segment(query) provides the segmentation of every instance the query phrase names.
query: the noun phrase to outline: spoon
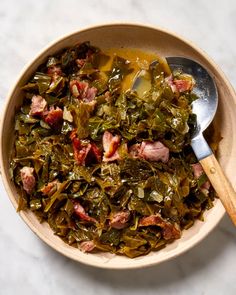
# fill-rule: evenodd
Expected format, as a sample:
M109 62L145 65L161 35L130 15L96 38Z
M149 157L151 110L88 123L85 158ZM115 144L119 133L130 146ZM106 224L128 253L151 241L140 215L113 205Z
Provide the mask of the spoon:
M218 104L218 92L214 81L207 71L199 64L193 60L181 57L167 57L166 59L172 71L178 69L184 73L192 75L196 82L193 92L198 96L197 100L193 101L192 106L192 113L196 114L197 118L196 126L193 132L191 140L191 145L193 150L221 201L225 209L236 227L236 193L224 173L208 144L203 136L203 131L207 128L214 118ZM132 90L138 90L147 87L147 78L142 70L138 73L132 86ZM154 61L151 65L155 65L158 61Z

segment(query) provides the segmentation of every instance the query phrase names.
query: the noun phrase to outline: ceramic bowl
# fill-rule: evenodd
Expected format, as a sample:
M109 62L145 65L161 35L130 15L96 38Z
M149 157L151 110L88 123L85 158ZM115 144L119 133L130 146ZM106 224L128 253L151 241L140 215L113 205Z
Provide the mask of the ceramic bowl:
M15 110L19 107L22 102L23 96L21 86L25 84L40 64L44 62L47 57L66 47L74 45L78 42L89 41L94 45L103 49L108 48L118 48L123 47L136 48L146 51L152 52L164 56L182 56L193 59L201 64L207 69L214 79L217 85L219 93L219 104L217 113L213 123L223 136L219 146L219 161L225 173L234 186L236 183L236 175L235 171L236 163L236 133L232 132L236 129L236 96L233 89L220 69L205 53L190 42L172 33L162 29L133 24L109 24L89 28L64 36L41 51L24 69L8 96L5 110L2 119L0 134L1 140L1 146L0 155L2 176L5 187L9 197L16 209L18 196L14 186L10 179L9 170L9 159L12 145L14 130L14 120ZM191 248L208 235L211 230L216 226L224 214L224 209L219 200L216 200L213 208L204 214L205 222L196 221L193 227L183 232L182 238L170 244L163 249L157 252L151 252L150 254L133 259L108 253L86 254L77 249L65 244L59 237L55 236L47 223L40 224L35 215L31 212L22 212L18 213L35 234L47 244L60 253L70 258L85 264L102 268L119 269L136 268L148 266L160 263L181 254Z

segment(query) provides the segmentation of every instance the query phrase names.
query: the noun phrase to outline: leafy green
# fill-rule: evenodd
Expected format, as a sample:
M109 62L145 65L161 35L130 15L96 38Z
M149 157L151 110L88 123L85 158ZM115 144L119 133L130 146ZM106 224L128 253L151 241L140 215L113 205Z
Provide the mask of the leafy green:
M191 112L191 102L197 98L191 91L179 93L174 91L167 82L171 74L178 79L192 79L181 72L172 73L164 60L151 64L145 71L146 86L139 91L123 90L123 82L135 67L134 63L116 55L109 57L88 42L84 42L50 56L36 71L27 84L22 87L25 97L15 116L15 124L14 147L10 161L10 174L19 194L18 210L31 210L36 214L41 222L47 222L57 236L73 247L83 248L83 242L90 244L98 251L105 251L125 255L131 258L147 254L151 251L160 250L169 242L179 237L182 229L187 229L193 225L196 219L203 220L204 210L212 208L215 195L214 189L205 190L204 185L208 179L204 173L198 179L194 177L193 166L197 161L190 146L190 139L196 123L196 118ZM159 142L169 149L169 156L167 161L149 159L144 152L146 143L149 147L154 142ZM40 95L46 102L46 107L36 115L31 115L33 95ZM30 168L35 184L32 190L25 190L22 167ZM215 152L221 136L217 133L210 131L211 143ZM72 95L70 81L76 80L78 96ZM111 59L111 67L109 71L100 70ZM108 136L108 144L104 135L105 131ZM60 124L54 124L59 119Z
M75 125L77 128L78 135L81 139L85 138L89 135L88 124L91 114L93 111L93 105L86 103L81 102L77 105L71 105L70 108L73 112L73 114Z
M112 68L108 81L109 90L113 93L116 92L120 92L121 88L121 84L125 76L133 71L130 67L130 62L118 56L115 56L113 60Z
M39 94L41 94L45 93L48 89L51 83L51 77L44 73L38 72L37 71L33 78L33 82L35 82L37 84L39 92Z

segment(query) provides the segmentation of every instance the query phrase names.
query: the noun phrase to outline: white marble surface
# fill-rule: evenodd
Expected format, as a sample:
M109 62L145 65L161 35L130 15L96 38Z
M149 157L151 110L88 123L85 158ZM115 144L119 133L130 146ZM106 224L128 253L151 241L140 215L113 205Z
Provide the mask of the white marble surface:
M142 270L124 271L112 271L95 269L74 262L56 253L37 238L32 233L15 212L0 181L0 295L6 295L55 294L59 295L66 294L106 295L111 294L168 294L192 295L207 294L236 294L235 274L236 270L236 231L226 216L216 229L202 242L192 250L176 259L154 267ZM132 21L161 26L177 32L197 43L201 47L219 64L228 77L232 84L236 88L236 17L236 0L193 0L164 0L89 0L85 1L77 0L43 0L39 1L21 0L0 0L0 112L8 90L14 82L23 65L32 58L44 46L50 41L68 32L94 24L118 21Z

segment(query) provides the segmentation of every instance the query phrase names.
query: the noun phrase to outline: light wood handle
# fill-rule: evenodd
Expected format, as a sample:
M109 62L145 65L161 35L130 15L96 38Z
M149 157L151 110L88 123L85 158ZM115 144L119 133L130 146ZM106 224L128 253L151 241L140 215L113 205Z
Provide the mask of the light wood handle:
M236 227L236 193L233 188L232 186L224 174L221 167L220 166L214 155L213 154L201 160L200 161L201 164L213 187L215 190L227 212Z

